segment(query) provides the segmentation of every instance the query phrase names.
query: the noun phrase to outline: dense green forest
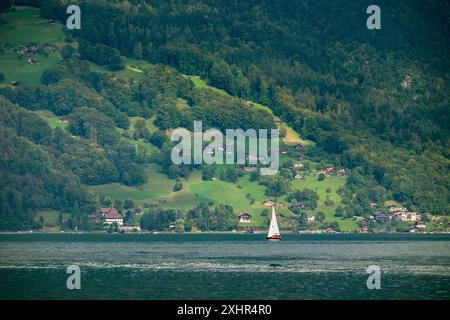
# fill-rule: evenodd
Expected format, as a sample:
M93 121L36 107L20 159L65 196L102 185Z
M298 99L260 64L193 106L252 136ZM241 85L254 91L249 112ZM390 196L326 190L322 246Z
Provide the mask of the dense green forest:
M0 86L2 146L0 178L2 213L0 229L33 227L32 213L41 207L72 212L72 219L78 220L77 212L92 212L100 203L84 186L118 182L128 186L141 185L147 178L141 164L156 161L171 178L185 177L193 168L172 165L169 156L170 144L164 131L181 126L191 129L194 120L203 120L204 128L274 128L273 116L265 110L245 105L246 99L266 105L304 138L315 142L315 147L309 151L310 157L325 160L349 171L346 186L339 191L346 214L359 216L369 213L370 204L394 199L414 211L449 214L449 62L449 3L431 0L424 8L420 1L379 1L382 12L382 30L369 30L365 27L367 2L341 1L259 1L119 0L113 1L80 1L83 28L66 33L69 44L61 49L62 61L55 67L44 71L39 85ZM124 68L123 56L147 60L155 65L140 78L125 80L91 70L91 62L115 72ZM288 195L291 200L304 201L313 209L316 195L308 191L291 193L282 169L279 177L260 179L270 196ZM16 4L40 5L42 18L66 21L66 1L43 0L39 1L16 1ZM56 115L69 117L68 130L52 129L41 119L29 111L50 110ZM151 134L143 123L133 124L134 137L127 136L131 116L147 118L154 117L157 130ZM210 90L200 90L183 74L200 76L211 85L224 90L233 97ZM158 152L142 156L129 141L136 138L158 147ZM235 182L238 174L229 168L222 175L223 180ZM153 225L150 216L166 212L155 209L158 213L149 213L146 224ZM229 219L230 208L215 208L226 213L224 220ZM207 166L202 171L206 181L211 175ZM177 107L177 101L185 101L187 108Z

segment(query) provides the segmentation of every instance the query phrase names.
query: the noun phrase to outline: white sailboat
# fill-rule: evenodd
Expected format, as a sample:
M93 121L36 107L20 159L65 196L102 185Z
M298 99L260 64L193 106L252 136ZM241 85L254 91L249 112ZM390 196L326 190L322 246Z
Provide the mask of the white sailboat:
M272 213L270 225L268 234L266 238L266 239L271 240L281 240L281 236L279 230L274 206L272 206Z

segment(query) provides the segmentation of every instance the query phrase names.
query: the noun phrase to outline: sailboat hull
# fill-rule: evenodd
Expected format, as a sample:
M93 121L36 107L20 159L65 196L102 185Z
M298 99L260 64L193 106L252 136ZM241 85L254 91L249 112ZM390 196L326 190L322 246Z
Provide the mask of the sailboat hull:
M275 241L280 240L281 240L281 236L267 236L266 239L269 240Z

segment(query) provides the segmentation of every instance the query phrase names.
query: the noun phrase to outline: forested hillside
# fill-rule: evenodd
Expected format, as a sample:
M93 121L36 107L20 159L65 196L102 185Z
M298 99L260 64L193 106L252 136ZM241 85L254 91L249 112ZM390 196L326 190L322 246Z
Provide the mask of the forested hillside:
M449 211L448 139L449 105L448 75L449 65L449 4L441 1L431 1L425 6L419 1L382 1L378 3L382 10L382 29L378 31L368 30L365 26L367 2L342 1L335 3L324 1L138 1L101 1L81 3L84 16L82 29L76 34L83 39L115 48L125 55L170 65L187 74L196 74L206 78L209 83L237 96L250 98L267 105L306 138L316 141L320 147L333 157L336 164L352 169L356 179L349 180L349 188L356 193L349 205L356 212L373 197L393 198L414 208L444 213ZM43 0L42 16L66 19L65 8L55 0Z
M433 0L425 7L418 1L381 1L382 30L367 30L366 23L368 2L340 1L245 1L179 0L79 1L83 17L81 30L67 31L50 22L55 19L65 23L67 2L60 0L17 0L16 4L40 6L40 18L28 9L12 11L14 19L0 15L0 111L0 215L0 230L40 228L35 212L45 209L71 213L69 226L90 229L87 216L106 203L113 194L118 202L133 191L140 205L152 205L143 220L146 228L164 229L175 219L206 229L221 230L235 228L237 209L251 212L260 227L267 221L262 201L268 196L290 205L280 210L287 216L286 226L292 227L290 216L301 227L308 226L307 215L317 214L322 229L337 221L342 229L355 230L355 217L366 217L374 213L373 203L381 210L391 199L419 213L446 214L450 213L449 172L449 4ZM276 177L262 177L238 167L178 166L171 163L169 133L176 127L192 128L193 120L203 120L203 128L273 128L281 121L283 130L302 137L302 152L286 144L280 172ZM329 166L345 169L345 177L325 177L315 174ZM292 169L300 159L304 167L300 173ZM33 39L28 27L40 28ZM32 27L22 21L34 21ZM214 194L214 187L224 194Z

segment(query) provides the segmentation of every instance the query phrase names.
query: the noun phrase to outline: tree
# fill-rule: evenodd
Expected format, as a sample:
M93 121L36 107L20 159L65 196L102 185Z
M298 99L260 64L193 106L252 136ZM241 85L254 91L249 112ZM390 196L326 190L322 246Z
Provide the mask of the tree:
M104 197L102 201L100 202L106 207L110 207L112 203L112 201L110 197Z
M60 210L58 217L58 224L62 229L63 227L63 221L64 223L63 218L63 214Z
M122 201L118 199L114 200L113 208L114 207L116 209L120 209L122 206Z
M118 224L115 222L114 222L110 224L108 229L108 233L117 233L119 231Z
M77 229L78 227L80 216L80 212L79 208L78 201L75 201L72 212L72 225L74 229Z
M288 195L287 199L290 203L291 202L295 199L298 203L302 203L305 207L307 209L315 209L317 206L317 202L319 198L318 194L314 191L310 189L306 188L302 190L298 190Z
M14 1L12 0L5 0L1 2L0 3L0 13L3 12L10 10L14 3Z
M60 53L62 58L65 59L70 59L75 51L75 49L70 45L65 45L65 46L61 48Z
M315 215L316 220L321 221L321 222L325 220L325 213L320 211Z
M202 169L202 180L206 181L211 180L215 177L216 169L216 167L212 165L204 165Z
M134 201L132 199L128 198L126 200L125 198L124 204L125 205L123 205L125 209L135 208L134 207Z
M177 181L174 186L173 189L174 192L180 191L183 187L183 186L182 182L178 181Z
M301 213L300 214L298 219L299 227L302 231L303 230L307 229L308 224L307 215L303 212Z

